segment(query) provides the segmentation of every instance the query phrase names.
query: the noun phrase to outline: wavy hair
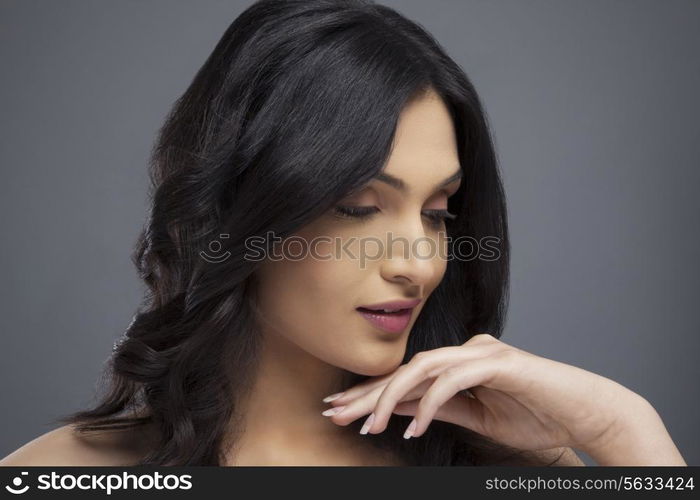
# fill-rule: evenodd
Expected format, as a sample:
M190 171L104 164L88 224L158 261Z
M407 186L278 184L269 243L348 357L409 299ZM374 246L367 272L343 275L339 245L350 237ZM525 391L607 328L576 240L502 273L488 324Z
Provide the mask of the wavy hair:
M81 433L154 425L158 435L148 454L135 465L221 465L225 448L236 442L237 408L254 381L260 343L255 324L256 262L244 259L246 238L268 234L290 235L328 210L345 195L365 184L383 168L391 149L399 114L408 103L431 88L443 99L453 120L464 179L459 191L450 199L448 209L459 217L445 224L449 237L489 235L500 238L500 259L449 260L444 278L426 302L409 336L404 363L417 352L464 343L477 332L502 333L508 294L509 252L505 198L488 124L477 93L464 72L424 28L390 8L368 0L263 0L253 3L233 21L182 96L174 104L158 134L149 160L149 212L131 258L147 288L140 307L103 370L105 386L95 406L54 420L72 424ZM410 417L393 414L386 431L372 437L378 447L395 451L411 465L544 465L541 458L500 444L467 429L435 420L421 439L405 440L400 437ZM199 256L222 232L228 234L220 249L231 257L217 264ZM347 372L348 387L369 377Z

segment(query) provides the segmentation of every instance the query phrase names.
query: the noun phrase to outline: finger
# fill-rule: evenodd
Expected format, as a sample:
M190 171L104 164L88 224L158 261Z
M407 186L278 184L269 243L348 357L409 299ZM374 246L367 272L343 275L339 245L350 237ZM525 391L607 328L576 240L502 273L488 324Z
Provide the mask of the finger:
M356 385L339 394L334 394L324 398L324 402L328 403L335 407L343 406L347 405L350 401L358 397L366 394L378 387L386 385L391 378L395 375L396 371L380 377L374 377L362 383ZM502 346L506 345L488 333L480 333L472 336L463 346L467 345L471 346L482 345L493 345L497 343ZM453 349L457 346L446 346L446 347L434 349L428 352L442 351L448 349ZM325 400L330 397L335 397L329 401Z
M345 406L351 401L359 397L368 393L377 387L385 385L395 373L393 372L379 377L374 377L352 387L342 392L341 395L329 401L323 401L335 406Z
M342 426L346 426L357 419L371 413L375 407L378 399L383 390L383 386L374 389L345 405L340 413L327 415L335 423ZM429 380L417 386L405 396L404 401L422 396L433 381Z
M457 396L450 399L446 403L439 407L432 420L439 420L470 429L481 434L485 434L485 407L480 400L466 396ZM395 415L410 416L416 416L421 399L419 399L398 403L393 412Z
M384 388L374 411L374 420L368 432L376 434L385 430L394 407L399 401L407 399L406 394L415 386L424 380L434 378L452 365L483 358L504 348L500 345L486 343L477 345L471 345L453 346L421 352L399 370Z
M498 373L502 365L493 359L484 358L466 362L461 365L451 367L443 371L437 378L421 399L415 417L416 425L412 437L418 437L423 434L440 407L460 391L480 385L487 385ZM458 415L460 425L467 426L466 423L476 415ZM464 398L473 409L480 407L474 403L478 399ZM461 418L465 418L462 424Z
M327 402L333 406L345 406L354 399L367 394L377 388L385 386L396 374L400 370L404 369L409 363L405 363L391 373L378 377L374 377L352 387L341 393L341 396L333 395L330 396L338 396ZM446 347L434 349L428 352L435 354L439 354L445 351L459 348L459 346L446 346ZM483 337L483 335L478 335L475 337ZM484 338L482 342L486 341Z

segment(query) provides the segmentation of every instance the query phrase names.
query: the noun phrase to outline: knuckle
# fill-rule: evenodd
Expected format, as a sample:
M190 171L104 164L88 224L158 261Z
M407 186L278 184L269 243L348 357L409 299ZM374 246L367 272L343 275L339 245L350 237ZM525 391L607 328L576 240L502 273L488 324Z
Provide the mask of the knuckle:
M498 358L499 360L507 363L511 363L516 361L519 355L515 350L510 348L506 348L497 352L494 356Z
M455 376L456 375L456 371L455 367L448 367L441 373L440 377L444 379L449 379Z
M416 361L417 362L424 359L426 356L426 351L419 351L412 357L412 361Z
M470 341L474 343L483 342L498 342L499 340L492 335L488 333L479 333L474 335L470 338L468 342Z
M457 367L452 366L447 368L440 374L441 382L449 387L453 386L456 382L460 375L461 370Z
M426 354L421 352L416 355L412 360L412 364L413 368L419 372L423 377L428 377L430 359Z

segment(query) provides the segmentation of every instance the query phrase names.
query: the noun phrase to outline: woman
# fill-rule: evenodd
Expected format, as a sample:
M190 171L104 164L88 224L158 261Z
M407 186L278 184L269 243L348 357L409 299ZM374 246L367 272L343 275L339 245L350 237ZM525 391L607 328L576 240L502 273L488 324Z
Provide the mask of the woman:
M116 344L109 368L110 387L96 407L60 419L66 425L36 439L2 460L4 464L118 465L137 464L186 465L580 465L574 449L585 451L601 465L685 465L654 408L643 397L604 377L519 350L500 340L507 301L509 253L505 199L487 123L478 97L467 76L424 29L388 8L365 0L258 1L233 22L168 117L158 137L151 164L151 212L133 257L149 292L121 342Z

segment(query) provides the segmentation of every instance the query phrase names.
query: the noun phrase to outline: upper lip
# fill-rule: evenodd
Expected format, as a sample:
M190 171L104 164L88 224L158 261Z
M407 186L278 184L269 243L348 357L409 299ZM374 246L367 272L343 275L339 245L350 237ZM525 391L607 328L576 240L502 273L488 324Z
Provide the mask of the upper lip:
M357 306L365 309L376 310L380 310L387 309L391 310L402 309L409 309L414 307L418 305L423 299L414 299L412 300L398 300L376 304L370 305Z

